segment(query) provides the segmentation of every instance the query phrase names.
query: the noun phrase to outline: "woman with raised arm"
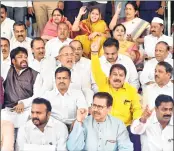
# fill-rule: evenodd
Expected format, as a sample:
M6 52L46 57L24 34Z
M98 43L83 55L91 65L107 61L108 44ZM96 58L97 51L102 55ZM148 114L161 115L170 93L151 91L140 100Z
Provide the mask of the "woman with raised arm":
M60 22L64 22L69 26L70 32L72 27L72 26L70 22L68 21L66 17L64 17L64 14L62 10L58 8L57 8L55 9L54 9L52 13L52 17L47 23L43 31L42 37L40 38L43 38L45 40L49 40L53 38L57 37L57 26Z
M82 7L81 7L78 15L72 27L72 31L75 32L80 32L78 36L75 37L75 39L80 41L83 45L84 49L83 56L87 58L90 58L91 50L91 43L92 43L98 39L99 37L101 38L100 45L100 50L101 50L103 44L106 39L106 38L110 37L109 29L108 28L104 20L101 19L101 13L99 8L95 7L93 7L90 11L87 19L80 21L82 17L87 11L85 6L84 6ZM103 51L101 51L99 52L99 56L103 55Z
M141 43L145 42L144 41L144 39L142 37L148 34L150 29L150 25L147 21L143 20L138 17L137 18L138 12L138 8L135 2L127 2L125 6L125 18L119 18L119 14L121 10L121 2L120 2L117 7L116 11L110 23L109 27L112 31L116 24L122 23L126 28L126 30L127 40L136 42Z

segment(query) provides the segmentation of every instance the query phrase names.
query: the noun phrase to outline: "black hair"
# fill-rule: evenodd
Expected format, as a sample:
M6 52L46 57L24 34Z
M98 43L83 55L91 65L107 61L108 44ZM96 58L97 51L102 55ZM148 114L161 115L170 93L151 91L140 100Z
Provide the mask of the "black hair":
M1 4L1 8L3 8L7 14L7 7L5 5Z
M156 65L163 66L164 67L166 72L171 74L172 77L173 73L173 68L168 62L162 61L160 62Z
M155 106L158 108L161 104L162 103L164 102L165 103L171 102L174 106L174 101L172 97L168 95L167 95L162 94L158 96L155 101Z
M20 53L21 52L27 55L28 57L28 54L27 49L26 49L23 47L18 47L16 48L15 48L10 52L11 64L13 64L12 61L14 58L15 60L16 55Z
M129 1L125 4L125 8L128 4L131 4L136 12L137 10L138 12L138 7L135 1Z
M169 52L170 48L170 47L167 42L163 41L159 41L156 45L157 46L159 44L164 44Z
M59 11L59 12L63 17L64 13L63 10L62 10L58 8L54 9L52 12L52 17L55 11Z
M69 77L71 78L71 73L70 69L69 69L66 67L58 67L55 72L55 76L56 78L56 74L59 73L63 72L67 72Z
M115 46L118 51L119 49L119 44L118 40L117 40L113 38L109 38L104 42L103 47L108 47Z
M40 37L37 37L33 38L30 45L31 45L31 48L33 48L34 42L37 41L42 41L44 44L45 46L45 44L44 40Z
M43 98L38 98L40 97L36 98L35 98L32 103L33 104L44 104L47 108L47 112L51 112L52 108L51 103L47 100Z
M16 26L24 26L25 30L27 29L26 24L22 21L18 21L14 23L13 26L13 31L15 27Z
M122 24L117 24L113 29L114 32L116 28L120 26L122 26L124 30L124 33L126 33L126 29L124 25Z
M112 106L113 102L113 97L107 92L96 92L98 93L94 94L93 99L94 101L94 98L97 98L95 97L105 99L107 100L106 106L107 104L107 108L108 107Z
M78 40L73 40L68 44L70 45L74 42L79 42L83 50L83 44Z
M112 72L115 68L116 68L124 71L125 77L127 75L127 71L125 67L121 64L113 64L110 69L110 76Z
M5 38L6 37L1 37L0 39L3 40L7 41L9 46L10 46L10 42L9 39Z

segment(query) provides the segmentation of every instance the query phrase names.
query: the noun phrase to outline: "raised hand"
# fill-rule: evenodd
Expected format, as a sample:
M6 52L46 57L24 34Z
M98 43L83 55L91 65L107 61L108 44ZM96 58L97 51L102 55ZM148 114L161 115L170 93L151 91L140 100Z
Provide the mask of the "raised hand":
M20 113L22 113L24 110L24 104L22 103L20 103L14 107L15 112Z
M80 9L79 13L80 15L84 15L87 11L86 6L82 6Z
M91 44L91 52L98 52L99 51L101 38L99 37L96 41Z
M146 123L147 119L151 116L153 111L154 111L154 108L150 110L148 105L147 105L144 111L140 120L141 122Z
M119 2L116 9L116 13L118 13L118 15L121 11L122 4L121 6L121 4L123 3Z
M86 117L88 113L87 109L81 108L77 110L77 117L76 118L78 122L83 122Z

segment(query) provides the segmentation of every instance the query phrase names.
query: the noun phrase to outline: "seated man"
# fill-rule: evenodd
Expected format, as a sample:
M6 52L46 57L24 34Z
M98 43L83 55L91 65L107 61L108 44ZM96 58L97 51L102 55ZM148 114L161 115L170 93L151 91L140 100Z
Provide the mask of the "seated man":
M12 123L8 121L2 120L1 121L1 143L0 150L3 151L14 151L14 127Z
M26 49L22 47L18 47L14 49L13 49L10 54L12 65L10 68L8 72L7 77L4 83L4 107L6 108L1 111L1 118L5 120L9 120L13 122L15 128L17 128L22 125L27 121L29 113L29 109L30 109L33 98L37 96L39 96L42 85L42 80L39 73L29 67L28 66L28 53Z
M113 104L112 108L110 112L111 115L122 120L127 127L130 137L131 140L134 144L134 151L139 151L141 150L140 137L137 135L133 135L130 131L130 126L133 120L137 119L141 117L142 111L140 103L140 99L139 95L134 87L125 81L127 72L126 68L123 65L119 64L113 64L110 70L109 76L108 78L102 70L98 56L99 45L100 43L101 42L97 41L96 42L92 44L91 49L92 50L91 57L92 71L94 79L95 80L100 92L107 92L111 94L114 100L113 99ZM113 46L109 49L117 50L119 46L118 41L114 39L107 39L104 44L105 46L105 43L111 43Z
M105 92L99 92L94 95L93 99L92 110L92 115L91 115L86 118L87 114L87 110L85 109L81 109L77 110L77 120L76 120L72 131L69 136L67 143L67 147L69 151L74 150L74 151L78 150L82 150L97 151L95 150L110 151L112 150L117 151L133 151L133 146L131 142L130 141L128 133L126 128L123 122L120 121L120 120L109 115L108 114L111 109L113 101L112 97L109 93Z
M52 76L55 71L56 66L56 62L55 58L53 58L49 56L45 56L45 44L43 39L39 37L35 37L31 42L31 46L33 54L33 58L30 60L29 61L29 66L33 69L40 73L41 76L43 80L43 90L51 90L53 89L52 82Z
M11 65L10 54L10 43L8 39L3 37L0 38L1 42L1 75L4 79L5 80L9 69Z
M71 82L70 87L74 89L76 89L82 91L89 106L90 106L92 102L92 98L94 93L92 90L92 83L89 78L91 78L87 76L89 75L90 77L90 74L87 75L86 71L83 71L82 67L78 67L78 64L76 67L75 60L75 55L74 48L66 45L61 48L60 49L58 56L59 63L58 67L62 67L60 66L66 67L71 70ZM88 67L85 66L86 70Z
M27 28L24 22L18 21L19 22L15 22L13 26L14 34L14 35L10 41L10 48L11 50L17 47L25 47L23 48L27 49L28 53L28 57L29 59L33 57L32 54L31 48L30 46L32 39L28 37L27 36Z
M111 68L111 66L115 64L119 64L123 65L126 69L127 70L126 81L136 88L137 90L139 89L139 85L138 74L135 66L133 62L129 57L118 53L119 48L119 44L117 40L112 38L109 38L104 42L103 47L104 51L104 55L100 58L100 61L101 67L106 76L109 77L109 72Z
M46 150L53 151L58 151L62 150L62 151L66 150L66 141L68 136L68 132L66 126L62 123L61 122L50 117L52 107L49 101L42 98L35 98L33 101L32 105L31 114L31 120L29 120L26 124L19 128L16 146L17 151L22 151L28 148L32 148L34 151L38 150L39 151L41 146ZM34 147L34 145L38 147L38 149ZM34 148L30 147L32 144Z
M131 131L133 134L137 134L141 135L142 151L172 151L173 149L173 140L174 142L173 133L173 112L174 106L173 108L174 102L174 101L172 97L167 95L160 95L156 98L155 103L155 112L154 112L147 107L146 108L140 119L135 120L131 126Z
M67 126L70 126L75 119L76 117L76 110L80 108L88 108L88 106L83 94L82 91L70 88L71 76L71 72L68 68L64 67L59 67L55 72L55 79L56 87L51 91L46 92L46 93L43 97L49 100L50 100L51 104L53 108L51 116L55 117L54 118L59 120L69 125Z
M147 86L144 90L143 93L143 101L142 103L144 108L147 104L150 108L151 109L155 107L155 99L156 99L158 95L163 94L168 95L172 97L173 97L173 83L171 82L171 78L173 73L173 69L171 65L169 63L165 62L161 61L163 62L159 62L156 67L154 76L155 78L155 83L152 84Z
M173 65L173 59L169 58L169 46L166 42L162 41L161 41L157 43L155 49L155 58L154 58L150 60L146 63L142 72L140 75L140 81L144 89L147 85L154 83L155 82L155 78L154 74L155 72L155 68L158 63L162 61L168 62L172 67Z
M163 34L164 26L164 22L161 18L157 17L154 17L151 23L151 34L144 37L144 43L145 53L147 56L147 60L149 60L155 57L155 48L156 44L160 41L163 41L167 43L170 47L169 51L170 50L173 51L173 38L169 36L167 36ZM171 58L171 53L170 56Z
M60 22L58 25L58 34L57 34L58 36L57 37L52 39L47 42L45 47L46 49L46 56L56 57L59 52L60 48L65 45L67 45L73 40L69 38L68 37L70 33L69 28L67 24L63 22Z

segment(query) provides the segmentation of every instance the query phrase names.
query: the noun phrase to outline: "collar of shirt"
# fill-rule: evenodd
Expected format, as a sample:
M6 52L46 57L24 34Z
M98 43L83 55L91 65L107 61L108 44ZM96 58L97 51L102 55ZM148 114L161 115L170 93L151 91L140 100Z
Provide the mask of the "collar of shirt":
M16 42L20 43L29 42L29 38L27 36L24 41L21 42L17 41L17 40L14 35L13 38L11 40L14 44Z
M101 58L99 59L105 63L110 64L110 62L108 62L105 56L101 56L103 57L99 57ZM122 60L122 55L118 54L117 60L114 62L116 63L121 60Z
M10 53L7 58L4 60L3 59L3 55L1 55L1 57L2 63L7 62L8 63L9 61L11 65L11 62Z
M71 41L70 40L70 38L68 38L62 42L58 37L56 38L58 43L63 43Z
M54 91L56 95L61 95L62 97L62 95L57 88L57 86ZM67 91L64 95L65 97L65 95L69 95L70 97L71 93L70 86Z
M31 60L34 62L34 61L41 62L45 60L46 58L46 56L45 56L39 61L33 57ZM34 55L33 54L33 56L34 56Z
M54 123L53 125L53 121L51 117L50 117L47 123L44 128L44 130L48 127L53 127ZM37 126L33 124L32 120L29 121L29 126L33 129L38 129L38 127Z
M155 113L152 120L153 124L159 123L160 124L157 118L156 114ZM173 125L173 116L172 114L170 121L167 126L171 125L172 127Z
M161 87L158 87L160 86L156 83L154 83L154 87L165 88L169 87L173 87L173 84L170 80L165 86Z

